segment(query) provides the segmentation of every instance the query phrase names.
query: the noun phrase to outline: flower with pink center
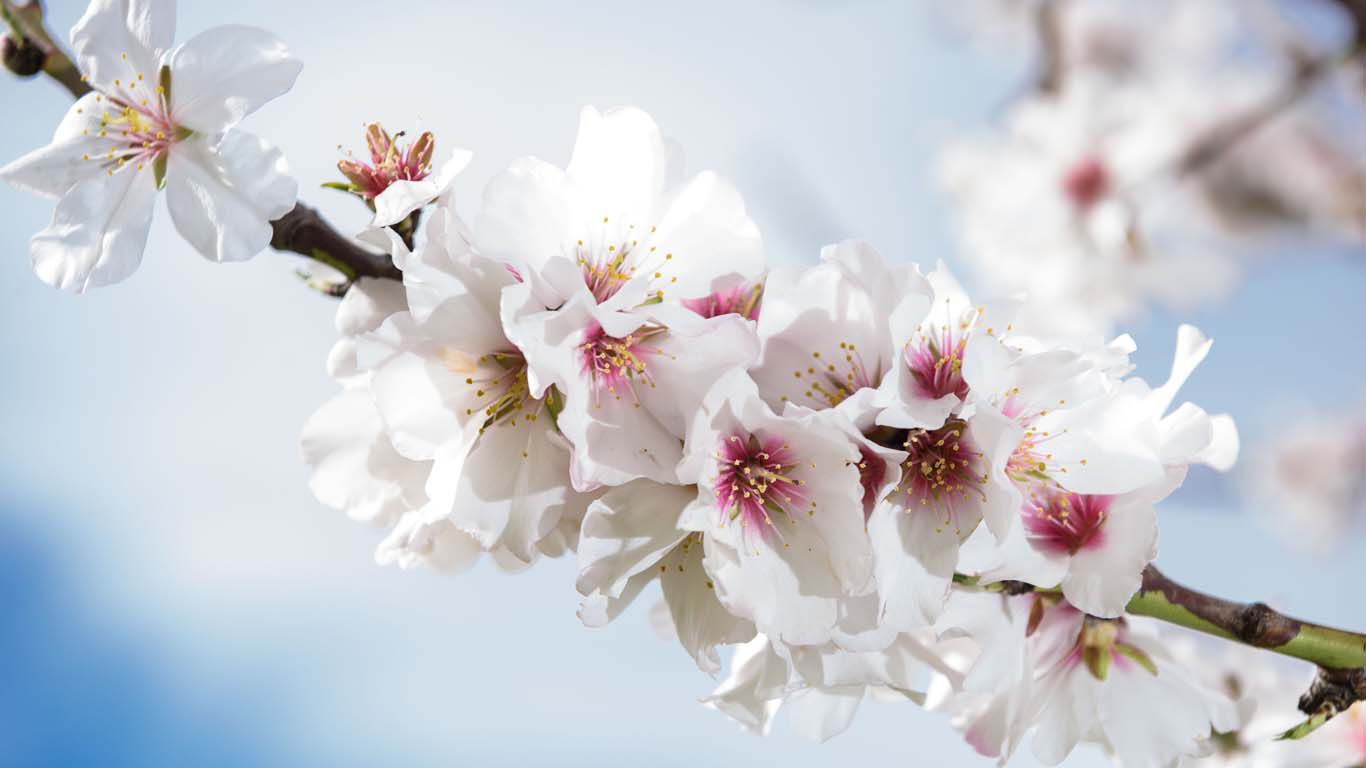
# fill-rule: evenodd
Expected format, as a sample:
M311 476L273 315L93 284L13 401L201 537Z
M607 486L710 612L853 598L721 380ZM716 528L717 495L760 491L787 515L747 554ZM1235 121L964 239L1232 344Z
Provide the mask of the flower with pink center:
M144 248L156 195L164 187L170 214L178 232L202 255L216 261L245 261L267 246L272 236L271 223L293 207L297 188L278 149L235 127L244 117L289 90L302 67L279 40L262 30L237 26L213 28L172 49L174 5L163 0L95 0L72 31L73 58L93 90L76 101L58 127L51 144L0 168L0 176L19 188L59 200L51 226L30 240L30 256L39 278L57 287L79 291L123 280L137 268Z
M995 343L1014 329L1009 320L1014 309L1011 302L974 305L942 262L926 278L934 300L928 304L918 299L898 307L890 316L891 335L895 343L896 356L890 371L884 376L877 400L880 409L876 419L877 424L900 429L937 429L970 398L971 388L965 374L965 361L973 344Z
M1083 549L1103 546L1104 525L1114 497L1099 495L1083 495L1045 487L1034 492L1026 501L1021 513L1027 538L1035 549L1045 553L1073 555Z
M737 521L751 535L764 537L778 530L772 515L779 515L792 518L809 504L814 515L814 501L807 499L803 489L804 481L791 475L798 466L798 459L788 444L775 437L761 438L753 434L730 434L720 441L716 457L718 467L714 489L718 506L724 518L723 523Z
M366 141L372 161L368 164L352 159L345 159L338 162L338 169L350 183L349 191L367 200L372 201L397 181L421 181L430 174L435 143L432 132L423 132L412 144L406 146L402 141L403 131L392 137L379 123L371 123L366 128Z
M706 554L704 565L714 582L718 599L732 614L753 622L759 631L789 644L822 644L836 635L847 601L871 593L871 552L863 515L860 442L840 426L834 414L792 406L776 415L758 396L753 380L739 370L718 380L688 432L686 457L679 467L679 480L697 485L697 495L678 523L685 529L703 533Z
M597 322L591 322L579 347L583 375L591 380L594 393L599 402L605 397L621 398L626 395L638 403L637 385L648 387L656 386L650 371L650 358L663 353L663 349L647 343L666 332L662 326L643 326L621 338L609 336Z
M896 491L906 496L902 504L908 514L928 514L937 517L939 526L951 529L960 539L971 533L981 519L980 505L984 497L983 486L986 482L982 455L973 445L967 432L968 423L954 418L937 430L910 430L902 444L907 456L903 464L903 481Z
M977 752L1007 761L1030 734L1034 756L1046 765L1058 765L1084 740L1099 743L1126 765L1175 765L1183 758L1207 754L1211 734L1232 731L1241 723L1237 708L1223 691L1202 684L1169 653L1161 637L1127 620L1104 620L1088 616L1066 603L1037 595L1009 596L957 592L940 626L948 634L964 633L978 641L978 649L961 685L942 706L955 713L955 725L963 729L968 742Z
M954 329L947 325L935 333L925 334L906 346L904 352L904 362L910 373L916 395L927 400L935 400L951 395L961 400L966 398L968 387L962 375L963 352L967 342L966 336L955 337Z

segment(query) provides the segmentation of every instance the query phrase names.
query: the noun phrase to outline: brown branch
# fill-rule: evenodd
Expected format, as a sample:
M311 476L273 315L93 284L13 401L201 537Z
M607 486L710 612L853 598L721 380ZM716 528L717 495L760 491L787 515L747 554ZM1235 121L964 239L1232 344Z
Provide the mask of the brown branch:
M1177 172L1181 175L1193 174L1205 169L1241 141L1255 133L1295 104L1309 93L1321 78L1333 69L1344 57L1340 54L1295 59L1291 76L1264 101L1257 104L1245 111L1215 125L1195 140L1177 162Z
M357 278L366 277L402 280L402 274L387 255L363 247L355 240L340 233L313 208L301 202L284 216L271 222L273 230L270 246L278 251L296 253L332 267L345 275L348 281L343 285L320 289L330 295L341 296ZM0 11L11 30L5 37L3 62L5 67L18 76L31 77L42 71L63 87L76 99L92 91L91 86L84 80L70 57L52 37L42 22L42 5L37 1L22 5L10 0L0 0ZM407 228L402 236L409 244L421 215L416 213L405 222ZM41 60L38 67L33 66L35 60Z
M1035 30L1039 40L1040 60L1039 71L1036 88L1041 94L1057 94L1061 90L1065 66L1064 55L1064 44L1061 25L1061 4L1063 0L1042 0L1035 13Z
M403 274L393 263L388 255L360 247L354 239L342 235L334 228L313 208L303 203L298 203L288 214L272 222L273 232L271 247L278 251L300 254L338 269L351 281L361 277L383 278L401 280Z

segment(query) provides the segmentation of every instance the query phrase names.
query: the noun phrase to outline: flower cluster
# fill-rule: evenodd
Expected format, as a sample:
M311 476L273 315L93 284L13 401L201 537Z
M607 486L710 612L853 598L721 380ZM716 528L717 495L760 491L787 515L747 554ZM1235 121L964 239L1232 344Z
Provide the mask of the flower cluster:
M782 705L801 731L819 739L841 732L868 691L923 701L939 679L955 692L930 702L957 714L975 748L1005 755L1036 724L1035 753L1056 762L1083 738L1104 743L1129 763L1164 762L1203 750L1211 731L1237 727L1231 703L1186 679L1158 641L1122 616L1157 548L1156 503L1179 485L1191 463L1227 469L1238 451L1232 422L1175 398L1211 343L1194 328L1181 329L1171 376L1158 387L1128 375L1133 344L1126 336L1102 346L1058 346L1015 332L1016 301L973 302L946 268L890 262L863 241L827 246L815 267L767 271L759 233L736 189L715 173L684 174L678 152L643 111L586 109L566 168L524 157L488 184L472 227L458 215L448 171L430 188L427 236L412 250L391 228L377 227L363 237L388 246L404 283L362 280L343 298L330 370L344 389L309 420L303 439L317 497L355 517L389 527L378 560L462 568L486 552L503 568L522 569L541 557L576 552L581 619L591 626L610 622L657 580L671 633L702 670L720 674L723 646L737 645L728 675L707 703L760 731ZM1021 581L1046 591L1006 598L999 586Z

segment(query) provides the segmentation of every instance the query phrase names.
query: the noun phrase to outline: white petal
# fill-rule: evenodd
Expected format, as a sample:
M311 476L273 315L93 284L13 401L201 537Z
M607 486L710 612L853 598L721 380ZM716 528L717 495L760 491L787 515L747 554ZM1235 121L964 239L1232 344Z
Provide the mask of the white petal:
M374 199L375 215L371 223L371 227L389 227L405 219L414 211L430 203L446 192L456 177L468 164L472 158L472 152L457 148L436 174L419 181L400 180L393 183Z
M781 705L789 675L787 662L775 652L767 637L757 636L737 649L731 661L731 669L727 677L708 698L703 699L703 704L727 715L754 733L768 734L774 716Z
M712 575L718 598L730 612L753 621L759 631L792 645L820 644L829 642L838 621L839 600L843 592L827 558L812 554L825 548L812 526L801 522L785 525L780 517L781 541L772 546L740 543L744 549L738 552L713 537L707 539L705 557L706 570Z
M1143 569L1156 557L1158 530L1155 509L1143 499L1126 499L1122 497L1114 501L1098 537L1086 547L1072 555L1067 575L1062 582L1063 594L1070 603L1085 612L1100 617L1114 617L1122 614L1129 600L1141 585Z
M516 160L505 172L495 177L485 187L481 213L475 224L476 239L482 253L491 258L511 264L528 272L539 272L547 261L561 255L568 228L568 191L564 171L534 157ZM560 287L559 301L551 300L545 305L554 306L570 297L575 286L571 283Z
M59 288L83 292L88 288L118 282L132 273L140 263L150 225L156 189L151 169L139 171L126 167L112 174L102 173L79 182L68 190L56 207L51 225L33 237L30 243L30 253L35 272L44 282Z
M644 228L660 223L656 219L657 205L674 172L672 165L673 155L654 121L642 110L626 107L599 112L592 107L583 107L574 151L565 172L576 191L575 205L581 215L574 218L587 221L606 216Z
M426 500L421 490L430 465L409 460L396 453L383 432L383 425L368 393L362 389L349 389L324 404L309 420L302 431L301 447L305 462L312 468L308 486L320 501L358 520L383 522L421 505Z
M844 686L836 688L822 689L809 688L797 691L788 697L784 704L787 718L797 735L810 741L822 743L845 731L852 722L865 691L864 686Z
M98 137L100 116L105 110L107 105L96 100L99 94L87 93L72 105L57 128L50 144L29 153L0 168L0 177L20 190L58 199L80 180L104 174L105 170L98 158L100 147L107 147L108 142Z
M666 555L659 565L661 586L679 641L705 673L715 676L720 670L720 660L716 649L718 645L748 642L754 635L755 629L752 623L740 619L729 613L717 599L713 582L704 567L704 546L702 535L693 534Z
M555 528L563 509L573 492L568 483L569 454L556 439L554 424L545 408L539 408L530 420L525 412L516 418L489 426L479 436L460 469L460 486L450 517L457 526L473 534L486 549L504 547L515 558L528 562L535 558L537 544Z
M578 551L579 575L576 584L578 591L585 596L597 591L612 597L619 597L630 578L648 569L655 569L662 558L689 534L677 526L683 508L696 497L696 490L685 486L667 486L640 480L613 489L591 505L583 522Z
M669 267L675 272L664 291L672 298L694 297L708 294L715 278L734 273L752 279L761 275L764 266L762 243L758 228L748 215L741 195L730 183L709 171L692 178L678 193L660 219L652 241L659 250L674 254ZM652 275L644 274L640 279L648 281Z
M76 61L80 70L94 85L103 90L112 90L115 79L126 82L142 74L145 81L156 82L160 56L173 42L175 27L176 5L174 0L92 0L85 13L72 29L71 37Z
M227 130L269 101L288 92L302 69L302 63L290 53L284 43L267 31L255 27L228 25L209 29L194 36L170 53L167 60L172 72L171 95L172 117L175 123L205 134L213 134Z
M170 153L167 176L167 204L178 232L202 255L217 262L242 261L253 257L269 244L272 234L271 221L284 215L294 206L298 186L290 174L282 152L258 137L240 130L224 134L215 145L203 136L174 144Z
M956 531L938 524L931 511L923 509L908 509L884 502L875 510L868 524L868 533L874 547L875 574L884 622L898 631L909 631L933 624L942 612L957 563L960 538Z

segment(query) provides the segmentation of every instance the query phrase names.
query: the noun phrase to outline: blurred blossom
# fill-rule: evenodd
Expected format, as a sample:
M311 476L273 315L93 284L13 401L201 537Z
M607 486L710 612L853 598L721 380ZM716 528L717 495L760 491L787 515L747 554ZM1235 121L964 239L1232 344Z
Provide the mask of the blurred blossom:
M1366 518L1366 408L1350 412L1301 420L1285 428L1272 439L1264 441L1249 459L1245 489L1272 529L1293 546L1311 550L1320 550L1341 544L1346 536Z
M1084 329L1105 334L1154 305L1181 310L1227 297L1252 249L1253 238L1283 231L1299 231L1360 243L1366 235L1366 161L1358 126L1363 112L1359 98L1344 98L1349 74L1306 75L1284 51L1291 48L1301 60L1332 54L1343 42L1309 44L1270 5L1240 18L1228 7L1210 3L1017 2L985 1L966 4L994 22L972 25L973 32L997 40L1012 26L1025 26L1041 62L1037 89L1027 91L1009 107L1000 131L949 143L941 157L940 176L958 211L958 234L963 253L980 282L996 292L1026 292L1033 303L1021 313L1020 327L1046 336Z
M1037 95L1017 105L1001 133L951 143L941 159L940 174L958 209L958 232L964 256L984 286L997 293L1025 292L1032 302L1023 309L1019 326L1027 332L1049 335L1111 332L1117 321L1137 315L1151 301L1181 308L1226 295L1238 269L1206 220L1190 212L1200 206L1191 186L1169 173L1200 128L1190 113L1155 102L1150 91L1112 89L1101 77L1075 78L1058 95Z

